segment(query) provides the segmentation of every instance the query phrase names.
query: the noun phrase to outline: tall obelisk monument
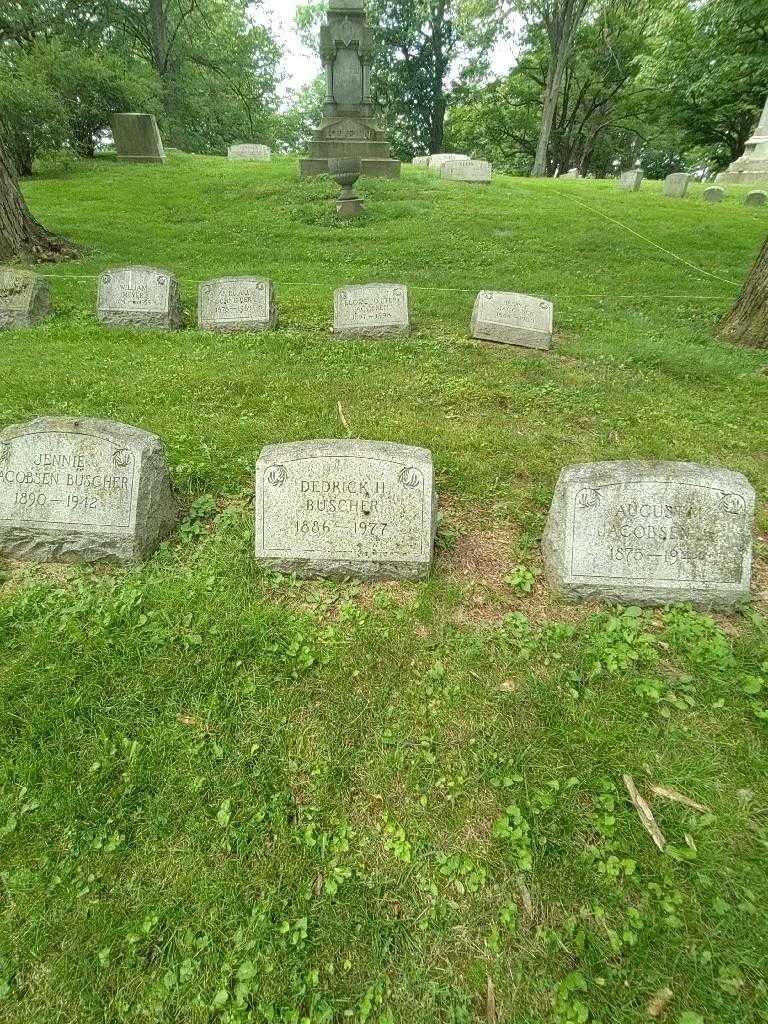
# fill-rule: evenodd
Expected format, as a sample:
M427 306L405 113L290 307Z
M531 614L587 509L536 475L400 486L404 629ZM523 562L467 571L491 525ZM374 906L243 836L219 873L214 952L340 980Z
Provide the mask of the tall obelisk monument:
M746 145L744 154L729 166L728 170L717 176L717 183L768 184L768 100L767 100L755 134L749 140Z
M360 158L363 175L394 178L400 175L400 161L391 158L386 133L378 123L370 94L370 74L373 55L373 33L366 21L364 0L330 0L327 22L321 27L320 50L326 81L326 101L321 125L313 134L308 156L300 162L301 177L328 173L328 158Z

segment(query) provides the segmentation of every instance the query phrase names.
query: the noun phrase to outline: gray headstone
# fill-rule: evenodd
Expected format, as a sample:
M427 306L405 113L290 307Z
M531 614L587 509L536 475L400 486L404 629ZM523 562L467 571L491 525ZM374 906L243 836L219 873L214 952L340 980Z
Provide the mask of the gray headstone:
M441 168L441 177L445 179L470 182L489 183L492 177L492 166L488 161L472 160L462 160L456 159L445 162Z
M277 323L277 310L275 302L273 284L270 280L251 276L217 278L200 284L198 296L198 327L203 330L226 332L241 331L260 331L274 329Z
M578 168L572 168L561 177L568 179L580 179L581 175Z
M143 113L118 113L111 116L110 122L118 160L135 163L162 163L166 159L161 138L155 116Z
M163 445L158 437L140 429L107 420L63 418L44 418L7 427L0 435L0 552L7 557L37 561L92 562L103 560L136 561L146 558L177 523L178 513L170 482Z
M717 186L713 186L704 190L703 195L704 201L711 203L720 203L724 200L725 190Z
M349 286L336 290L334 297L334 334L344 337L370 337L375 338L410 332L410 314L408 290L406 286L397 284L369 284Z
M160 268L132 266L107 271L101 274L98 287L97 308L98 320L103 324L112 326L163 329L178 329L184 325L178 283L174 275Z
M0 267L0 330L33 326L48 316L52 311L50 292L48 282L42 277L26 269L7 267Z
M353 440L319 440L269 446L260 453L255 476L256 562L266 568L307 577L419 580L428 577L432 561L437 515L432 456L428 450L390 443Z
M546 350L551 347L553 330L553 304L546 300L520 293L484 291L477 296L472 316L471 331L473 338L493 341L519 346Z
M705 608L729 608L748 598L750 588L755 491L740 473L687 463L631 462L599 463L568 467L559 478L544 537L544 554L550 580L557 591L570 600L593 600L647 606L689 602Z
M765 205L768 200L768 193L761 190L755 190L748 193L745 199L745 205L753 207L759 207Z
M428 167L431 159L429 155L421 155L419 156L414 156L412 163L413 166Z
M633 169L622 173L619 180L619 186L620 190L630 192L636 192L640 190L644 177L644 171L639 169Z
M430 156L428 165L430 169L440 173L444 165L454 160L467 160L471 158L464 154L446 153L442 154L434 154Z
M678 198L685 198L691 179L691 175L684 173L672 173L665 179L664 188L664 195L669 197Z
M228 147L228 159L231 161L271 161L271 151L269 147L262 145L241 144Z

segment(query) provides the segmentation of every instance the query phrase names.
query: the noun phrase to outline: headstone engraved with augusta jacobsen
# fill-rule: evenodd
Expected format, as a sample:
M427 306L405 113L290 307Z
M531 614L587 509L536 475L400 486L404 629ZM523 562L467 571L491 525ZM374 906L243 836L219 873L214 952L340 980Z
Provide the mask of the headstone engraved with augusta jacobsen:
M436 525L437 501L431 452L423 449L394 443L343 439L309 441L269 446L261 451L255 473L256 561L261 567L306 577L355 578L366 580L417 580L427 578L432 562Z
M183 317L178 283L174 275L163 269L143 266L132 266L105 271L99 278L97 305L98 321L107 326L173 330L183 326Z
M139 561L147 557L173 528L179 516L161 440L149 432L117 422L85 418L49 417L7 427L0 435L0 553L8 557L43 562Z
M729 470L686 463L629 461L597 463L568 467L559 478L544 537L544 555L551 583L565 598L647 606L687 602L703 608L730 608L748 599L750 591L755 492L744 476Z
M198 325L200 329L219 332L258 331L274 329L278 323L273 284L269 279L247 276L220 278L203 282L200 286L198 296Z

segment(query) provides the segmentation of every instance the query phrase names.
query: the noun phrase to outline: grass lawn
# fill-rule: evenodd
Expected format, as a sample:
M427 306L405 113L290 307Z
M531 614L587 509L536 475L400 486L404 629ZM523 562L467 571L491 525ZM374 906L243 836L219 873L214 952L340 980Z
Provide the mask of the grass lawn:
M768 1020L768 777L768 544L757 540L755 604L729 619L680 608L657 612L564 606L546 589L538 544L558 472L567 464L598 459L663 458L721 465L745 473L759 492L759 536L768 531L767 354L719 343L713 329L735 298L768 229L768 209L748 209L734 186L721 206L704 204L698 185L684 201L663 198L659 182L625 195L611 182L496 178L488 188L448 182L406 167L401 182L362 181L366 219L346 226L333 223L330 180L298 181L295 161L252 164L174 154L163 168L90 161L64 177L29 181L24 192L40 220L88 249L81 262L42 268L50 276L58 315L34 331L5 332L0 340L0 425L51 413L107 417L150 429L163 437L187 519L178 534L141 568L60 569L0 564L0 1019L13 1024L152 1022L239 1024L584 1024L742 1024ZM338 404L353 436L426 446L434 452L443 512L435 570L428 584L303 583L255 571L251 561L250 472L264 443L346 435ZM275 334L245 336L103 330L95 321L95 274L128 263L157 265L178 274L190 324L200 279L249 272L274 278L282 323ZM557 338L550 355L468 340L471 306L480 288L523 291L555 301ZM333 288L371 280L409 284L416 329L409 338L373 343L330 337ZM671 846L659 854L626 796L622 774L678 789L711 809L707 814L655 797L653 810Z

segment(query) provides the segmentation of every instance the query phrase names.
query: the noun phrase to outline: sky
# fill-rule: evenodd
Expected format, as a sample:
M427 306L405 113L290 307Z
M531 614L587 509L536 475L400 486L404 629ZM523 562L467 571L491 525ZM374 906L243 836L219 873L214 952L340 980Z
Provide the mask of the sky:
M321 71L320 60L303 46L294 27L294 14L301 0L268 0L264 6L268 9L260 14L259 21L270 25L285 46L284 72L288 76L283 88L284 93L291 89L296 89L314 80ZM492 56L492 68L495 75L504 75L515 62L516 46L507 40L496 47Z

